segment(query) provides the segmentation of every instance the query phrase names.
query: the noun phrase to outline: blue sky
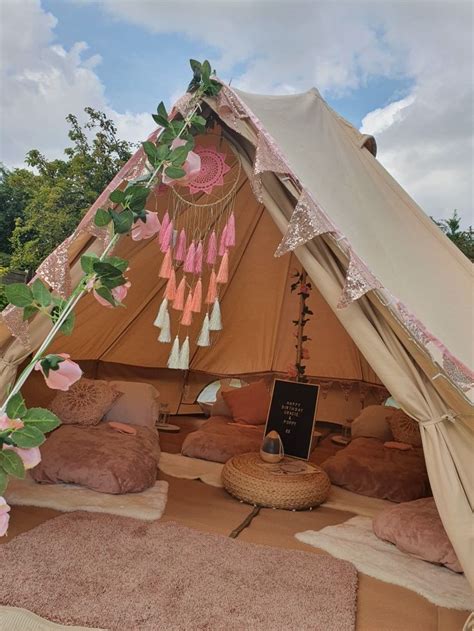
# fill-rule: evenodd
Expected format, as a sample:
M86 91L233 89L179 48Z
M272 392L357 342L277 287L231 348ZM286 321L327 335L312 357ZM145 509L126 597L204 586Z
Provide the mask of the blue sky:
M294 93L316 86L331 106L360 130L376 135L380 161L431 216L447 217L456 207L468 223L472 223L473 109L471 22L473 9L470 2L451 0L385 0L381 2L362 0L86 0L3 0L0 4L1 37L0 160L9 166L20 166L28 149L38 148L49 157L61 156L67 143L66 114L80 114L87 105L101 109L116 122L120 137L137 142L143 139L154 126L149 115L161 99L169 103L185 91L190 75L188 58L209 59L221 78L246 91L265 93ZM34 115L35 125L25 123Z

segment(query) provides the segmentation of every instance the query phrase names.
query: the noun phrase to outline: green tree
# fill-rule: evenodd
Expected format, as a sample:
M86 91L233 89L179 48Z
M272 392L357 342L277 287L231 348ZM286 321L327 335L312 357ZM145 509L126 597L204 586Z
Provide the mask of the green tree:
M465 230L462 229L461 224L461 218L456 208L453 212L452 216L445 220L437 221L435 219L435 222L447 237L472 261L474 261L474 232L472 226L470 226Z
M86 211L131 155L132 145L117 138L117 130L113 122L103 113L92 108L84 108L88 118L84 126L80 125L76 117L71 114L66 119L70 125L69 138L73 144L65 150L66 159L49 160L36 149L29 151L25 162L34 170L16 169L7 173L0 184L0 215L6 224L4 242L0 246L11 256L10 268L33 271L46 256L73 231ZM8 194L8 188L2 196L2 182L14 187L16 195Z

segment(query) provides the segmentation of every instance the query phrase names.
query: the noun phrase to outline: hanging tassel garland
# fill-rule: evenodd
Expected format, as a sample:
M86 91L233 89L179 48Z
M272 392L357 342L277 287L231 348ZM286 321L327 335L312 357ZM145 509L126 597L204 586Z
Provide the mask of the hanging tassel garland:
M160 248L162 252L165 252L170 248L172 239L173 231L173 222L170 222L166 228L166 229L163 234L162 242L161 243ZM160 235L161 237L161 233L160 231Z
M194 269L195 249L195 245L194 241L192 241L189 247L187 252L186 257L183 268L184 272L193 273Z
M198 346L202 347L206 347L210 346L209 316L207 312L206 314L203 323L202 327L197 343Z
M174 340L169 358L167 364L168 368L173 369L179 369L180 365L180 346L178 334Z
M225 252L222 258L217 276L216 282L220 284L224 284L228 282L228 254L229 253Z
M173 309L178 310L183 310L184 303L185 285L185 277L183 276L177 288L174 301L173 302Z
M193 295L192 290L190 290L187 297L183 312L183 315L180 323L184 326L190 326L192 322L192 311Z
M182 228L179 234L177 246L174 253L174 257L176 261L184 261L186 254L186 234L184 228Z
M233 212L229 216L226 226L225 239L225 247L235 247L235 216Z
M199 275L202 273L203 253L203 246L201 241L200 241L197 246L195 251L194 262L194 274Z
M171 333L170 320L170 316L167 310L164 315L164 319L159 337L158 336L158 341L163 343L167 343L171 342Z
M184 341L179 355L179 368L183 370L189 370L189 357L190 353L189 342L189 336L187 336Z
M170 218L167 210L163 218L158 239L159 241L160 246L162 245L165 234L170 222Z
M194 288L192 304L191 308L193 313L198 313L201 311L202 299L202 283L201 278L199 278Z
M163 259L159 273L159 278L169 279L171 275L172 265L171 251L172 250L168 249Z
M172 247L174 248L176 245L178 237L178 231L175 229L173 229L171 243Z
M207 247L206 263L210 265L214 265L216 261L217 253L217 241L216 232L213 230L209 237Z
M216 275L214 269L212 269L209 281L208 293L207 291L206 302L208 304L214 304L215 301L217 296L217 288Z
M219 246L219 256L223 256L226 250L226 244L227 226L224 226L223 231L222 230Z
M164 322L165 314L168 310L168 302L167 298L164 298L161 303L157 316L153 324L157 327L162 327Z
M220 306L218 298L216 298L213 307L210 319L209 328L210 331L218 331L222 330L222 324Z
M172 302L175 298L176 294L176 277L174 268L172 267L165 291L165 297L168 301Z

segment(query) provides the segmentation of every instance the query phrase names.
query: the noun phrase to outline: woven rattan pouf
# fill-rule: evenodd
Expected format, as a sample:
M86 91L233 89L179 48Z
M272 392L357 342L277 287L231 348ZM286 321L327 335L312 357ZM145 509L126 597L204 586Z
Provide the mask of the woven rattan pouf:
M222 479L224 487L231 495L245 502L260 506L292 510L301 510L319 505L325 501L329 494L331 484L327 474L319 467L311 463L294 459L286 458L278 464L270 464L263 462L258 453L247 453L231 458L225 465L222 472Z

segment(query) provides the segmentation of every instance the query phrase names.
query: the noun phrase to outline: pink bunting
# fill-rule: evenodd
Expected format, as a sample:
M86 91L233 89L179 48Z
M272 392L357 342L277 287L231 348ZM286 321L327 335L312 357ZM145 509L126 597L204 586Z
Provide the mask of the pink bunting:
M211 272L211 273L209 281L209 285L206 299L206 303L208 304L212 304L215 302L217 295L217 288L216 275L214 269Z
M183 268L184 272L193 273L194 271L195 249L195 245L194 241L192 241L188 249L185 260Z
M217 253L217 239L215 230L213 230L209 237L207 247L207 251L206 262L210 265L214 265L216 261Z
M163 259L159 273L159 278L169 279L171 274L172 268L171 250L168 249Z
M185 277L183 276L177 288L173 304L173 309L182 311L184 305L185 283Z
M194 288L193 295L192 307L191 308L194 313L198 313L201 311L202 297L202 283L201 278L199 278Z
M224 284L228 282L228 255L227 250L223 256L220 265L219 270L217 276L216 282L220 284Z
M193 293L191 289L190 289L188 294L184 308L183 315L181 320L181 324L185 326L190 326L192 322L192 311L193 297Z
M184 228L182 228L179 235L176 249L174 255L175 260L180 261L184 261L186 254L186 234Z

